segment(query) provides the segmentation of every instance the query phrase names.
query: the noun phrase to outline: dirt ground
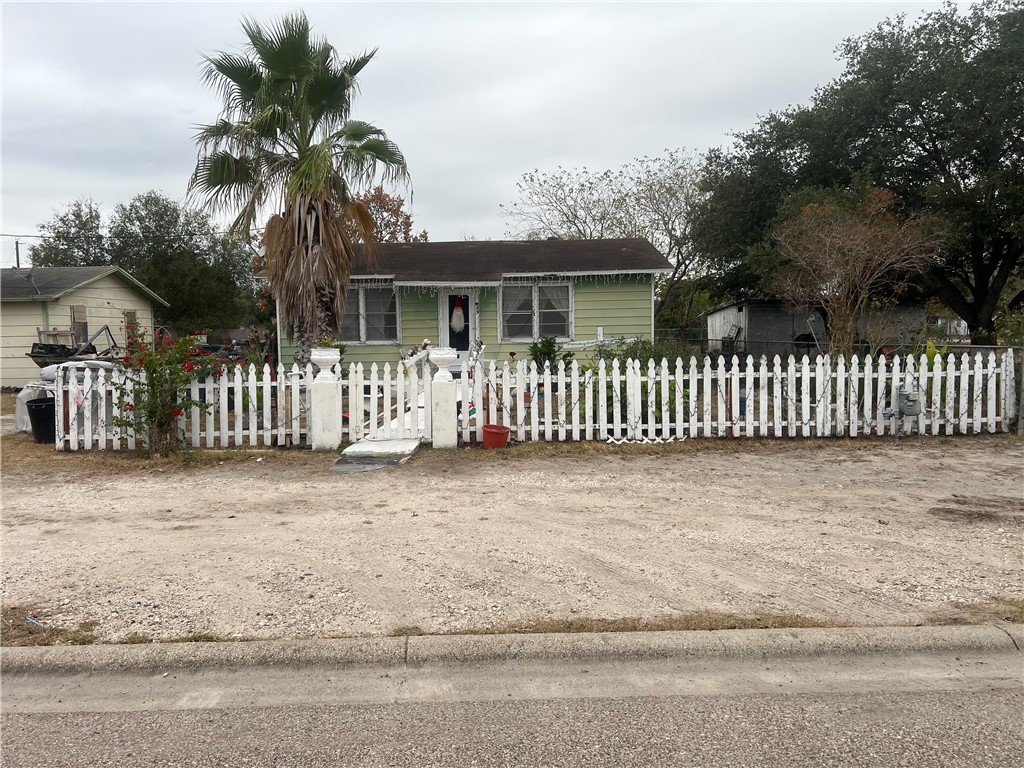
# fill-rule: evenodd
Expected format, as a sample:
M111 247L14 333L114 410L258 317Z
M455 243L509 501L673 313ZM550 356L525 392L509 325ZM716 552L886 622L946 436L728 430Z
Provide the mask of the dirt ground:
M687 443L662 448L526 446L500 451L423 451L403 465L365 474L331 474L332 454L206 455L199 466L55 453L22 435L3 436L2 604L53 627L85 627L98 640L382 635L402 631L474 631L540 620L666 618L710 611L742 615L797 614L815 621L887 626L969 618L972 607L1024 601L1024 441L1012 436L883 440Z

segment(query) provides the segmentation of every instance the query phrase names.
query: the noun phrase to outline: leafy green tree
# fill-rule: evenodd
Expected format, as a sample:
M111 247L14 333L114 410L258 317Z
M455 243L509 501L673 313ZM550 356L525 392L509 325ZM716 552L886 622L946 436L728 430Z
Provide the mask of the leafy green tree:
M28 250L32 265L43 267L101 266L109 263L101 211L97 203L90 198L84 198L68 203L63 211L54 213L54 218L38 226L45 238Z
M155 307L156 321L179 333L188 333L200 328L230 328L239 326L251 311L255 300L251 264L252 252L243 242L216 231L208 214L187 208L155 191L149 191L117 206L106 223L98 206L91 201L76 201L39 228L49 235L30 252L35 266L116 266L123 269L170 303L170 307Z
M156 309L157 321L178 333L189 333L199 329L239 327L253 309L255 288L251 270L252 252L241 240L216 232L208 214L182 206L157 192L153 191L136 196L127 204L118 205L110 219L108 241L111 264L121 267L170 303L169 307Z
M384 182L408 180L405 157L379 127L350 118L358 75L373 58L375 50L343 61L325 39L313 35L305 14L298 11L263 29L254 19L245 19L242 25L247 41L242 54L224 53L205 57L204 79L224 100L220 120L202 127L196 137L200 153L189 186L191 194L203 198L210 210L235 213L231 231L250 237L268 208L273 211L266 221L263 238L269 283L279 302L279 327L299 345L298 362L306 362L315 339L340 332L354 249L346 224L352 226L364 242L373 243L374 222L366 206L355 199L355 187L370 185L380 171Z
M764 259L777 209L785 197L805 187L849 188L863 181L894 191L910 209L942 217L950 233L948 247L927 273L927 288L968 323L974 343L994 343L999 308L1018 300L1005 294L1024 258L1024 149L1024 4L1019 0L990 0L962 9L950 2L910 25L902 15L886 21L867 34L847 40L839 49L847 67L841 76L817 91L810 105L767 116L752 131L738 135L730 151L709 153L705 160L705 196L695 217L694 237L724 275L722 285L733 296L767 291Z

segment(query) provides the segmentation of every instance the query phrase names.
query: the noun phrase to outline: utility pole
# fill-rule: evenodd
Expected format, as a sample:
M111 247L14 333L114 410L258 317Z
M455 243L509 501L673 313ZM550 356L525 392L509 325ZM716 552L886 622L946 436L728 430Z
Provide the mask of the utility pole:
M16 238L15 240L16 260L16 268L20 269L20 240Z

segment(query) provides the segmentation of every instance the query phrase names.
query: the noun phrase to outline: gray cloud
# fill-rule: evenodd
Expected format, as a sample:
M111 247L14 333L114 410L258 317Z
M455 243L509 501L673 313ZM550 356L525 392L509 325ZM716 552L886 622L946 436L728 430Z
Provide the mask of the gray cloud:
M346 3L305 5L310 21L346 56L377 46L379 55L363 74L355 115L382 125L405 152L413 175L413 214L435 240L502 236L505 230L497 205L514 200L516 180L529 169L582 166L600 170L679 146L699 150L728 143L728 132L749 128L758 115L803 101L842 69L832 51L847 36L863 33L895 13L920 14L921 6L895 3L741 4L513 4ZM293 5L216 3L92 4L5 3L3 30L3 233L31 233L67 201L91 195L107 210L151 188L181 200L195 157L192 126L215 118L220 104L199 80L202 53L241 48L240 16L249 12L265 23L292 9ZM13 264L13 240L2 241L3 265Z

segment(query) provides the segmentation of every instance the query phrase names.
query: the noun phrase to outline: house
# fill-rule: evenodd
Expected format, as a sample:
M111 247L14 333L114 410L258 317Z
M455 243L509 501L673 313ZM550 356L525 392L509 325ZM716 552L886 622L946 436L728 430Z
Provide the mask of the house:
M70 346L83 343L106 324L119 347L125 344L125 319L134 319L153 338L153 305L169 306L165 301L122 269L112 266L92 267L34 267L26 269L6 268L0 270L0 325L2 341L2 375L0 385L7 387L23 387L27 382L39 380L39 368L27 354L35 342L61 343Z
M486 347L484 358L506 360L512 351L524 358L531 343L544 336L553 336L568 349L578 348L582 357L588 342L621 337L651 338L653 334L655 284L658 276L671 270L668 260L645 239L571 240L552 239L535 241L475 241L384 244L372 269L361 254L352 270L343 329L338 340L346 346L345 363L398 363L403 349L420 346L425 338L434 346L455 348L466 360L472 343L479 339ZM286 363L294 358L295 345L282 344L279 358Z
M707 320L707 343L709 354L779 357L811 355L828 352L829 338L822 313L812 308L794 308L777 299L731 301L702 313ZM884 346L902 347L915 345L924 338L926 315L924 308L900 306L893 309L871 311L858 320L859 340L876 352Z

